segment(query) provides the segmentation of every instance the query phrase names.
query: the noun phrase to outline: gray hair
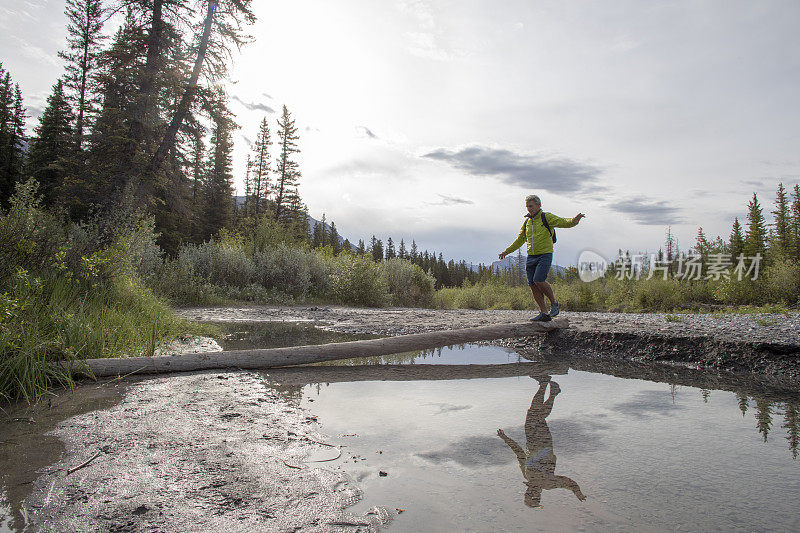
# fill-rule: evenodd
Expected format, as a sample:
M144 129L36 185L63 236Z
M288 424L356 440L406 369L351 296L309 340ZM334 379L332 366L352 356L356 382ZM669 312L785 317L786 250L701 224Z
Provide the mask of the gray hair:
M526 203L531 200L535 202L537 205L541 206L541 202L540 198L536 195L528 195L525 199Z

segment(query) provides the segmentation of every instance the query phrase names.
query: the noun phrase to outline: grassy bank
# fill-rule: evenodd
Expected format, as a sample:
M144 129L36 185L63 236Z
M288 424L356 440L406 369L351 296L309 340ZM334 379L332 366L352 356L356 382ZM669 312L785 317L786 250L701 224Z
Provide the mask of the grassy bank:
M154 251L152 223L145 218L121 214L116 219L81 225L65 223L39 206L34 182L19 186L9 210L0 216L0 247L3 251L0 261L0 401L36 401L53 385L72 386L71 376L52 363L96 357L150 355L161 344L193 326L177 317L168 305L143 284L137 273L137 265Z
M788 261L780 261L767 266L763 275L758 280L709 280L683 281L671 279L643 279L619 280L613 277L606 277L587 284L576 277L550 278L556 295L564 310L581 311L658 312L726 310L762 308L782 310L798 306L800 296L800 266ZM532 309L535 305L527 285L509 286L498 279L483 283L439 290L434 297L434 306L440 308L501 309Z

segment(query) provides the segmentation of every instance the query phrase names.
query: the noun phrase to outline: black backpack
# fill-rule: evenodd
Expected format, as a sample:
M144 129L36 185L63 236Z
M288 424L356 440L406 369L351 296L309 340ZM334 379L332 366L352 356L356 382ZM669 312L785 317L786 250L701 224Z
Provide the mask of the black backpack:
M541 213L541 217L542 223L551 235L553 244L557 242L557 239L555 229L552 229L547 221L545 215L545 213L542 209ZM529 214L524 216L533 220L533 217Z

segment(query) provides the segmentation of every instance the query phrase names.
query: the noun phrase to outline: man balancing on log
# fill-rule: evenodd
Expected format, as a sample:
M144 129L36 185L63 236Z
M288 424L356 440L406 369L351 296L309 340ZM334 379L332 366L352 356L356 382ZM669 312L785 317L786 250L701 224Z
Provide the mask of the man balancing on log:
M552 262L553 250L553 245L556 241L555 227L568 228L576 226L585 215L579 212L573 219L562 218L542 210L540 197L534 195L528 195L525 200L527 212L518 237L506 250L498 255L501 260L516 250L525 242L527 246L526 274L528 283L540 312L536 317L531 318L531 322L549 321L560 312L560 305L555 298L552 287L546 280ZM545 296L551 301L549 312L545 305Z

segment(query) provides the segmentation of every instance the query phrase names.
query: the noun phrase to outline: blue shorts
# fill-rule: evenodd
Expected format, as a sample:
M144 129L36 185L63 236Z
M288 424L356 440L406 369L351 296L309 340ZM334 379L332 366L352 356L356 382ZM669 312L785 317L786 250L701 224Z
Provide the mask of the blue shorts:
M543 253L545 254L531 255L527 255L526 268L526 273L528 284L532 285L536 282L545 282L552 262L553 253Z

